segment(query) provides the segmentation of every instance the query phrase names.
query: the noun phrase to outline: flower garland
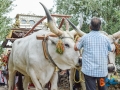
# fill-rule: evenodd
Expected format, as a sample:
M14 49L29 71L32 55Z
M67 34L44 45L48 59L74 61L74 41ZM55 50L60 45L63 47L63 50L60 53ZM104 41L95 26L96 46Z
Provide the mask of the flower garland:
M64 44L62 40L63 39L59 39L56 45L56 52L60 54L64 54L63 53L65 49ZM80 36L77 34L74 36L74 40L76 43L77 40Z
M115 53L116 51L116 56L120 55L120 44L114 43L116 48Z
M77 42L77 41L80 36L77 34L75 34L74 37L74 41Z
M63 41L60 39L59 39L56 45L56 52L60 54L63 54L64 50L65 50L64 47Z

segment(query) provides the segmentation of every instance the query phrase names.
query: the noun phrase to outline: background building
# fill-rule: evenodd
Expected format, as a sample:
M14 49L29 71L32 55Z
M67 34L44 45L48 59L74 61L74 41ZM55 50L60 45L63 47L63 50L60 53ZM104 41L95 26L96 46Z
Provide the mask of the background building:
M2 47L5 48L9 48L13 47L11 46L14 41L15 40L19 38L25 37L23 36L27 33L28 33L29 30L39 21L43 18L43 16L39 16L32 14L33 15L27 14L29 15L23 14L17 14L15 18L15 23L13 24L11 29L9 33L6 37L2 44ZM43 20L41 23L37 25L33 31L31 33L35 32L42 29L45 25L45 23Z

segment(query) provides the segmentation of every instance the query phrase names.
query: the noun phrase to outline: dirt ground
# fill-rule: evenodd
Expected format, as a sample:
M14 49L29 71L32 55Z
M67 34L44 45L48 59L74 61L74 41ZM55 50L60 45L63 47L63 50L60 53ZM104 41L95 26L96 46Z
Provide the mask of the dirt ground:
M3 86L0 86L0 90L9 90ZM34 90L36 89L32 87L28 90ZM17 90L17 89L16 88L16 90Z
M1 90L8 90L6 89L5 88L1 86L0 89Z
M108 88L108 90L120 90L120 88L111 86L111 87ZM3 86L0 86L0 90L9 90ZM34 90L36 89L32 87L28 90ZM61 88L63 89L59 88L59 90L68 90L70 89L65 89ZM47 90L49 89L45 89L43 90ZM16 90L17 90L17 89L16 88Z

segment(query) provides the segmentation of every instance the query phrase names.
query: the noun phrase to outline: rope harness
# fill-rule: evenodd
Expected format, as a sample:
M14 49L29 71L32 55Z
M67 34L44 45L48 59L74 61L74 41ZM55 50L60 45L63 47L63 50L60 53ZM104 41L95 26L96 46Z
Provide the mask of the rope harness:
M50 41L49 36L46 37L45 36L42 42L43 49L44 55L47 60L49 60L49 62L53 64L55 67L55 71L59 71L59 68L58 67L50 55L48 49L48 38ZM60 54L63 54L64 50L64 44L62 40L62 39L67 38L72 38L70 37L58 37L60 38L57 43L56 46L56 52Z
M75 68L74 69L74 79L73 79L75 83L86 82L82 79L82 75L81 68L80 66ZM79 80L78 81L75 79L76 75L75 75L78 70L79 74Z
M81 66L76 66L74 69L74 79L73 79L75 83L85 82L82 78ZM77 34L75 34L74 37L74 41L75 43L80 36ZM79 73L79 79L78 82L75 78L77 70Z
M42 42L43 50L45 58L50 62L52 62L52 63L55 67L55 71L59 71L59 69L53 60L48 51L48 37L45 37Z

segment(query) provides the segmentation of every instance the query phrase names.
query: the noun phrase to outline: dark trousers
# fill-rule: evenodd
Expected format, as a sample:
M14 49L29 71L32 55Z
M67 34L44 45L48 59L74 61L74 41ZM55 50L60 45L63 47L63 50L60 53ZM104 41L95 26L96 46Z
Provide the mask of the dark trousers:
M107 90L107 86L105 84L105 78L107 77L92 77L84 74L85 82L86 86L86 90L103 90ZM96 84L96 82L97 82L97 83ZM97 88L98 86L98 89Z

